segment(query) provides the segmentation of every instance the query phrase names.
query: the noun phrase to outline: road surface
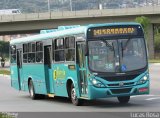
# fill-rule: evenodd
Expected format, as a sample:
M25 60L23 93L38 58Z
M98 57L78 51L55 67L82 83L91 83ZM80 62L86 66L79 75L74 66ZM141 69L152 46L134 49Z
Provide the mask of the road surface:
M125 105L120 105L117 99L118 98L111 98L101 99L90 101L85 101L84 105L82 106L76 106L72 105L70 101L68 99L64 98L57 97L55 98L49 98L37 100L31 100L29 96L28 92L20 92L16 90L10 86L10 81L9 77L6 77L0 76L0 111L3 112L8 112L6 111L13 112L143 112L143 111L147 112L156 111L160 111L160 73L160 65L156 65L152 64L150 66L150 74L151 82L150 89L151 87L150 95L135 96L131 97L129 104Z

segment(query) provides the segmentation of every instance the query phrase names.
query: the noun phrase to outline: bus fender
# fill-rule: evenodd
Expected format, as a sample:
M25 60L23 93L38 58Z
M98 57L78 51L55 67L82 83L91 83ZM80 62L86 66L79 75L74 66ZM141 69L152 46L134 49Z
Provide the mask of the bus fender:
M29 88L29 81L32 80L34 85L34 80L32 76L29 76L28 79L28 90Z
M80 95L78 89L77 81L76 83L72 77L68 77L67 80L66 86L67 90L68 93L70 88L68 88L68 82L71 81L76 89L77 97L81 96Z

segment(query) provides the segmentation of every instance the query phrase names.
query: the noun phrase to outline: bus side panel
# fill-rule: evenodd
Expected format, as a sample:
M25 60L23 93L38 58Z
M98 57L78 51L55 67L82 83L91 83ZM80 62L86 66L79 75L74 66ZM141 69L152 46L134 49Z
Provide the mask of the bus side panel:
M47 89L46 87L48 95L49 93L52 94L54 93L54 85L53 76L53 72L51 68L50 68L46 65L44 65L45 73L45 77L46 85Z
M76 69L72 70L68 68L68 65L70 64L54 64L53 69L53 75L54 83L55 95L58 96L68 97L67 86L67 81L68 79L72 80L72 81L76 86L77 89L77 76ZM72 63L71 65L73 65Z
M68 68L67 72L68 70L67 77L68 79L72 78L73 83L75 88L76 88L76 92L78 99L80 96L80 90L81 90L80 86L79 82L80 83L78 76L78 72L76 67L77 67L75 64L75 69L73 69L73 70Z
M64 62L63 64L54 64L53 68L54 72L53 71L54 74L53 79L54 77L54 82L55 86L54 84L55 94L57 96L64 96L64 97L68 95L67 93L66 84L67 80L66 82L66 75L67 71L66 73L66 67L64 66Z
M23 65L23 70L25 85L25 89L28 90L28 79L31 78L33 82L35 90L35 93L40 94L47 94L46 87L45 74L44 69L44 65L42 64L25 64L27 65Z
M10 66L11 74L11 86L16 89L19 90L19 86L18 75L18 70L17 65L12 65Z

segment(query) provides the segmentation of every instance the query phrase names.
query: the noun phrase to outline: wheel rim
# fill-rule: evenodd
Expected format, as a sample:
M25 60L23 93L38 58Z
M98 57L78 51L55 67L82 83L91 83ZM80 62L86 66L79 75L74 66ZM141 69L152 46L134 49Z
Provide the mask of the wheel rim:
M33 87L31 83L30 88L30 95L32 98L34 93L33 92Z
M72 88L71 95L72 100L76 101L76 93L75 88Z

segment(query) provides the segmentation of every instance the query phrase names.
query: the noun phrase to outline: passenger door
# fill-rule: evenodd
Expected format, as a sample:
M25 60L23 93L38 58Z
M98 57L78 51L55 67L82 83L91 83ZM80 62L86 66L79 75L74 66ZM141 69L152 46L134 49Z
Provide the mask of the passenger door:
M19 90L23 89L21 88L22 86L22 81L23 83L22 78L22 74L23 76L22 71L22 49L17 49L17 66L18 78Z
M81 96L85 97L87 93L88 82L87 81L86 65L85 48L86 46L85 42L77 42L77 59L79 67L79 73L78 71L79 75L78 73L79 78L80 90L80 92Z
M52 74L52 56L51 45L47 45L49 46L44 46L44 63L45 73L45 77L46 85L47 93L54 93L54 88L53 81L52 77L53 79Z

